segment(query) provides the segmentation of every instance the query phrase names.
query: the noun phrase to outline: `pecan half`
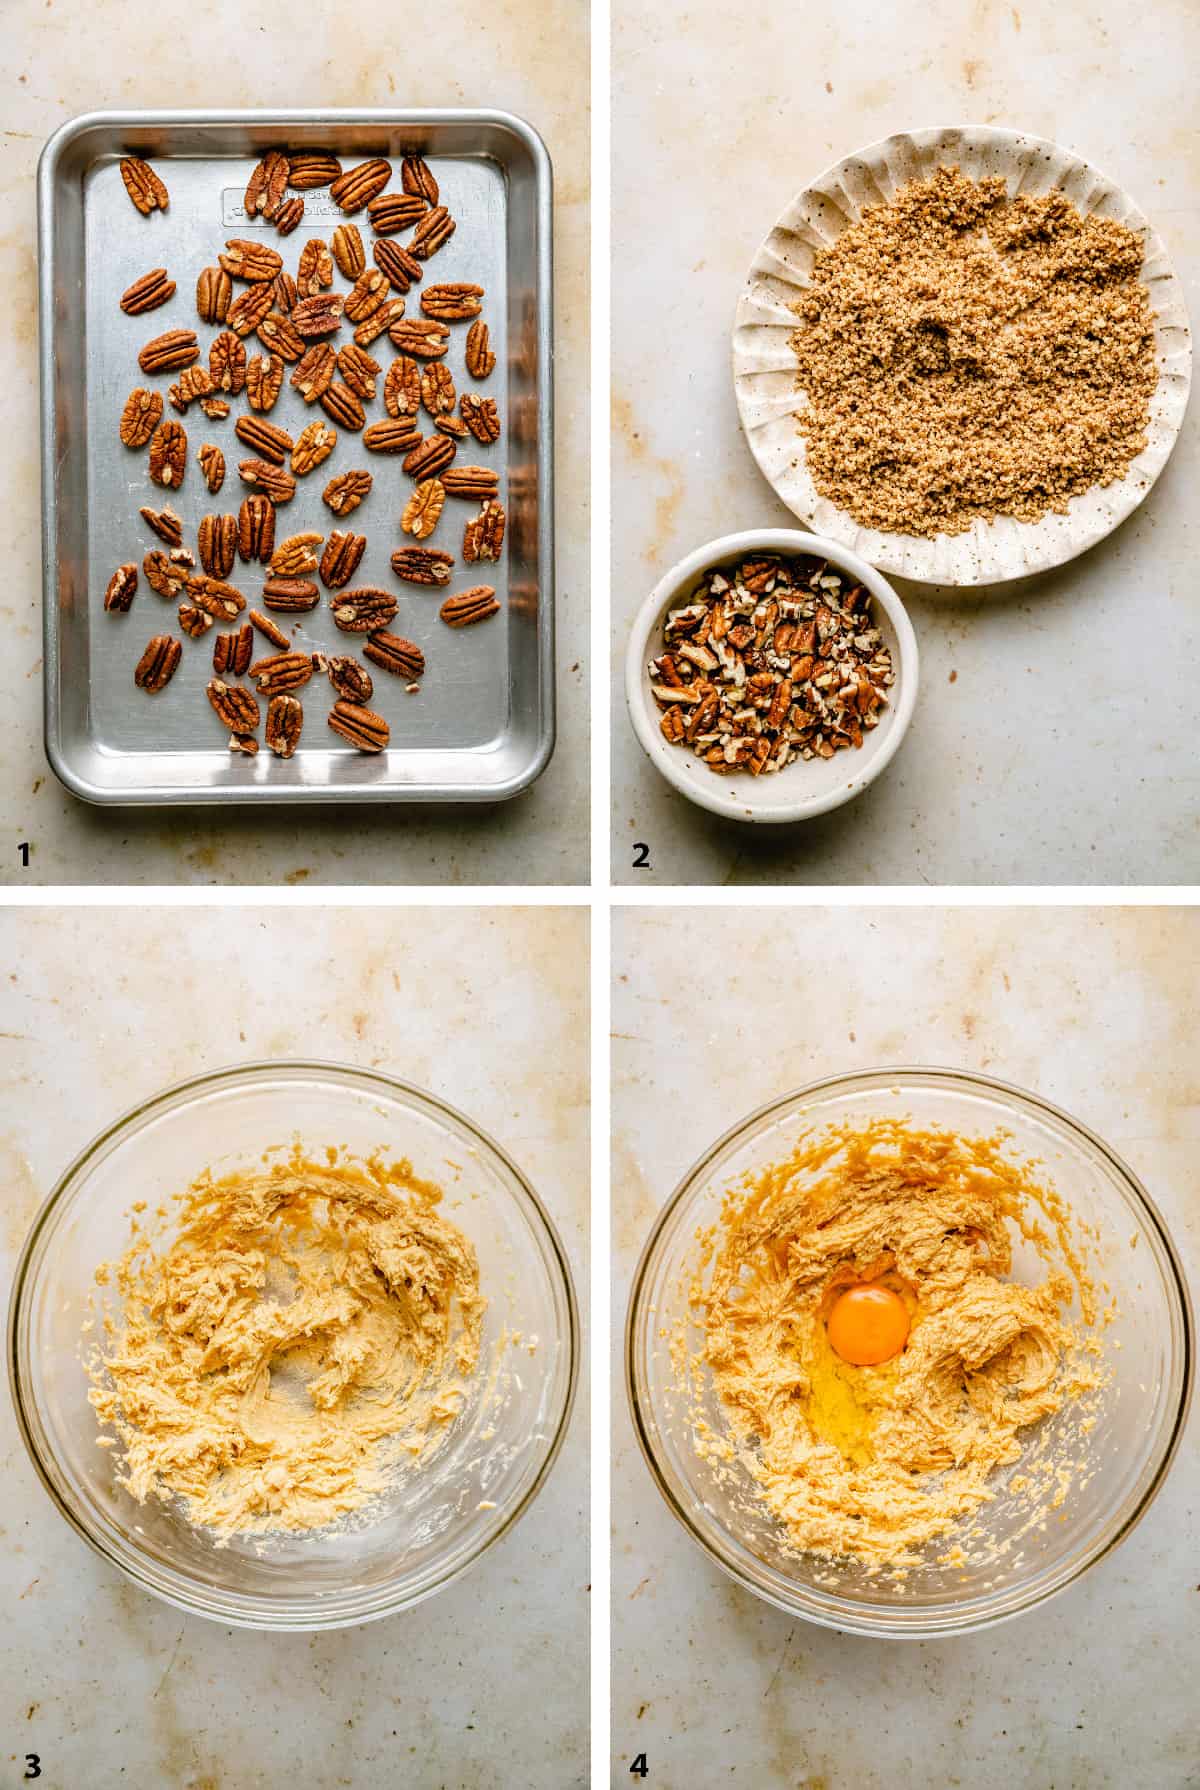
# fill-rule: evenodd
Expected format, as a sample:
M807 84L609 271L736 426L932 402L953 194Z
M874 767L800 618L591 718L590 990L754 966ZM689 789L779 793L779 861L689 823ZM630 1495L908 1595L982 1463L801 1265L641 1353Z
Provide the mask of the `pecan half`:
M403 299L390 299L354 328L354 341L361 348L368 347L391 329L394 324L404 315L405 308Z
M351 291L344 299L344 315L353 322L360 322L372 315L383 304L388 292L388 282L386 276L377 267L364 270L355 283Z
M249 612L249 620L264 637L281 650L287 650L291 644L285 632L266 615L252 608Z
M330 247L333 258L344 277L353 281L362 272L366 264L362 238L357 226L348 223L336 227L332 234Z
M120 309L128 315L138 315L158 307L167 302L175 294L176 286L164 268L155 268L132 283L120 298Z
M332 419L343 427L353 432L361 430L365 422L365 413L358 397L343 383L334 380L320 396L321 406Z
M177 329L165 332L147 343L138 356L139 365L143 372L150 375L178 371L193 364L201 354L194 331Z
M361 561L367 545L366 537L349 532L335 530L330 534L320 561L319 571L321 579L327 590L340 589L348 583Z
M220 265L231 278L251 283L269 282L274 280L283 265L281 254L267 244L245 239L230 239L218 258Z
M170 636L160 635L152 638L145 649L134 672L135 685L151 694L159 693L171 679L181 659L182 649L180 642Z
M364 667L352 656L338 655L323 658L323 667L337 695L355 704L367 704L373 696L373 680Z
M267 710L264 735L267 746L280 759L289 759L295 751L300 739L303 722L303 708L299 699L289 694L278 694L271 697Z
M197 543L201 564L208 575L219 580L227 578L232 570L238 546L238 518L231 513L205 515L199 523Z
M257 730L262 715L256 697L244 687L227 685L223 679L214 677L206 686L206 693L210 703L222 724L236 734L245 734Z
M309 240L301 251L296 282L298 293L301 298L313 297L332 285L334 270L333 258L328 246L323 240L314 238Z
M324 537L319 533L309 531L286 537L280 542L271 556L270 569L273 574L291 577L300 576L316 570L319 558L314 549L320 545Z
M406 454L421 443L422 438L419 430L410 419L386 419L375 422L364 430L362 438L364 446L371 452L391 455Z
M381 369L380 364L354 341L343 345L337 352L337 365L343 380L360 400L372 400L376 395L376 377Z
M294 194L282 204L275 216L274 221L277 232L280 236L286 236L292 233L303 220L305 209L304 199Z
M129 448L145 447L161 420L164 406L161 394L145 388L135 388L129 395L124 406L119 427L120 439Z
M372 198L383 192L391 178L391 165L385 160L377 157L341 174L330 186L330 195L343 212L352 214L364 208Z
M338 355L330 342L322 341L309 346L291 377L291 383L300 393L307 405L321 397L331 384L337 369Z
M370 201L367 208L371 227L378 236L393 235L416 223L427 209L427 201L418 194L387 192L378 195Z
M455 221L445 206L438 206L428 212L417 227L409 243L409 251L419 260L428 260L449 240L456 228Z
M411 356L401 355L393 363L385 377L383 397L386 411L395 418L416 416L421 400L421 367Z
M397 351L425 359L434 359L446 354L449 340L449 327L437 320L413 318L401 318L389 331L390 338Z
M151 479L161 486L176 489L181 485L186 468L187 452L187 436L181 425L172 419L166 419L159 424L149 445L149 471Z
M238 676L244 675L251 663L254 648L253 629L247 621L236 632L218 635L214 640L213 653L213 670L219 675L226 673Z
M464 528L463 557L469 564L481 561L499 561L505 532L506 516L503 507L495 500L484 502L477 517L468 521Z
M277 401L282 389L284 374L284 362L276 352L265 356L256 356L248 361L246 369L246 392L251 408L262 413L269 412Z
M495 497L498 493L499 479L496 470L476 465L458 465L444 472L443 481L447 495L458 498L476 498L481 500Z
M168 398L173 408L180 414L186 414L189 404L198 399L202 399L212 394L214 387L210 372L201 365L195 365L184 370L178 381L168 389Z
M456 391L453 378L448 368L442 362L433 362L422 371L421 382L422 404L435 420L438 416L452 412L456 401Z
M371 635L363 646L364 656L377 666L409 682L419 679L425 671L425 657L419 646L408 640L381 630Z
M144 557L142 569L148 583L157 594L166 599L177 600L188 583L189 575L186 567L172 561L163 550L153 550Z
M446 436L434 434L428 437L406 457L402 463L403 471L415 479L420 480L440 475L448 467L458 451L455 442Z
M462 418L476 440L485 445L494 442L500 438L501 426L495 399L481 398L471 393L463 393L460 406Z
M417 485L403 511L400 524L402 531L419 540L427 539L434 531L443 511L446 493L439 479L431 478L421 482Z
M465 348L465 364L472 379L483 380L490 375L496 364L496 356L490 348L490 333L488 324L480 319L473 323L468 332Z
M434 427L436 431L445 435L458 442L465 440L469 432L467 427L460 417L450 414L441 414L434 419Z
M209 492L214 495L219 491L224 481L225 473L225 460L222 450L213 444L203 444L198 451L198 460Z
M299 362L305 353L305 343L289 318L278 311L270 311L256 328L259 340L269 349L280 356L282 360L293 364Z
M369 709L340 699L328 715L328 726L360 751L373 753L382 751L387 745L390 737L390 730L385 719Z
M274 301L273 283L265 280L249 286L231 302L225 322L240 337L244 337L256 330L271 309Z
M298 475L306 475L326 460L332 452L337 442L337 432L318 419L306 425L297 438L291 457L291 470Z
M238 462L238 468L241 478L254 492L263 494L276 506L288 503L295 497L296 481L292 475L267 461L251 459Z
M470 588L447 599L438 612L442 621L452 628L459 628L487 620L499 613L500 607L492 587L481 585Z
M225 323L233 296L233 285L229 276L222 268L210 266L203 269L197 279L196 290L196 308L201 320L208 325Z
M106 588L104 599L104 609L111 613L128 613L136 594L138 579L136 565L131 562L118 566Z
M427 316L445 321L463 321L480 316L484 287L463 281L430 286L423 291L420 298L420 308Z
M285 270L279 273L272 284L272 311L288 315L297 303L299 296L296 280Z
M373 481L372 473L364 470L351 469L331 479L322 493L323 500L337 517L344 516L356 509L370 491Z
M335 624L344 631L370 633L385 627L394 619L398 609L397 599L385 590L375 587L364 586L352 591L343 591L331 604Z
M423 270L420 263L410 251L389 238L379 238L374 242L372 254L377 268L383 274L394 289L402 295L407 294L413 285L423 279Z
M139 212L146 217L154 209L166 210L169 205L169 194L164 182L144 160L136 157L125 157L120 163L120 172L129 197Z
M291 578L271 576L265 581L262 594L264 605L271 610L288 613L301 613L313 609L320 600L319 589L315 582L301 578Z
M194 575L188 579L187 592L193 604L218 620L234 621L246 606L246 601L241 592L228 583L202 575Z
M306 191L330 185L342 172L341 163L332 152L317 150L293 151L290 156L290 172L289 183L295 190Z
M292 312L290 320L297 334L305 341L334 333L339 329L344 302L341 294L319 293L308 298L300 300Z
M279 151L272 150L265 155L252 172L245 191L244 206L247 217L251 218L260 215L269 220L274 219L285 199L290 173L288 158Z
M269 696L304 686L313 676L314 668L311 655L307 652L290 651L262 659L250 666L250 676L254 678L261 693Z
M215 338L209 350L209 371L217 389L237 396L243 391L246 381L247 355L245 345L233 332L225 330Z
M268 496L256 494L243 499L238 518L238 551L240 557L245 563L256 559L262 563L268 563L273 553L276 522L275 507Z
M213 626L213 617L192 605L181 605L178 610L178 620L182 631L191 638L199 638Z
M454 562L453 555L440 550L418 547L399 549L391 557L391 567L395 576L406 582L424 586L443 586L448 583Z
M141 507L139 513L150 529L169 546L178 548L182 539L182 520L170 506L164 506L160 512L148 507Z
M404 193L421 197L429 206L436 206L440 197L438 183L426 161L419 154L402 157L401 182Z
M256 416L244 416L237 419L234 432L244 444L276 465L282 465L294 446L293 439L287 431Z

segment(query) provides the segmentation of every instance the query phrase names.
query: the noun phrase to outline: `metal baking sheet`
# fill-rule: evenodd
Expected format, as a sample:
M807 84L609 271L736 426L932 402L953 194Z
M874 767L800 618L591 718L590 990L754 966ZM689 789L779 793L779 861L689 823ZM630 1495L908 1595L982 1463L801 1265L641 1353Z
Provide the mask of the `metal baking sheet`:
M46 751L56 775L80 798L110 804L330 801L497 801L516 795L544 770L554 745L554 618L551 381L551 170L544 144L524 121L496 111L97 112L68 122L45 146L39 168ZM292 761L237 756L205 699L215 629L190 642L167 690L150 698L133 686L133 668L151 634L176 631L175 610L146 586L140 561L158 542L138 516L139 506L171 504L184 519L184 544L193 548L201 515L236 510L246 492L235 463L249 454L232 432L244 397L224 422L210 422L194 404L184 419L190 460L181 490L172 494L149 481L146 450L126 450L117 434L121 405L135 384L165 390L177 375L146 379L136 362L144 342L172 327L196 329L204 356L216 330L200 323L195 310L195 279L231 235L264 232L294 274L303 244L343 220L325 188L305 193L305 221L286 239L242 211L242 192L254 164L268 148L329 147L347 164L380 155L394 162L411 152L429 159L458 230L426 266L427 282L479 282L498 364L483 389L496 398L504 430L493 447L464 442L460 458L497 467L509 527L499 565L462 563L462 527L476 506L449 498L431 545L454 552L458 563L446 591L401 584L390 571L390 553L405 543L398 516L412 485L395 458L367 453L358 435L340 428L334 453L278 512L277 535L350 526L369 540L353 582L393 589L401 607L392 628L422 646L428 666L418 694L374 667L375 706L391 724L390 749L373 757L344 746L325 724L334 696L323 679L306 686L303 742ZM477 627L450 631L436 614L446 593L478 582L494 583L503 613ZM141 218L128 201L118 166L128 153L150 160L169 186L170 209ZM304 650L356 651L363 638L337 632L324 590L320 607L304 617L277 617ZM361 507L340 524L320 499L328 478L355 465L371 470L375 486ZM179 288L167 305L133 318L120 312L119 296L140 273L164 265ZM106 615L102 598L113 569L127 560L139 565L139 592L128 615ZM317 415L286 382L270 418L293 434ZM223 447L228 471L220 494L209 495L194 456L204 440ZM264 569L238 562L230 578L257 607ZM459 389L472 385L463 366L465 326L456 325L447 361ZM386 371L394 352L385 335L370 350ZM386 414L377 396L367 421Z

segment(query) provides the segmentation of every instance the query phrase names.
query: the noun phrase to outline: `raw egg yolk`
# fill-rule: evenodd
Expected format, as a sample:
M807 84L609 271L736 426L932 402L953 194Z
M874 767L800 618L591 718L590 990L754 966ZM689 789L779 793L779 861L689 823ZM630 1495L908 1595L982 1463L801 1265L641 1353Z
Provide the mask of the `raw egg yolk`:
M883 1284L861 1284L850 1287L837 1298L827 1318L827 1333L831 1347L841 1359L854 1366L871 1366L884 1363L900 1353L907 1341L910 1328L909 1312L901 1296Z

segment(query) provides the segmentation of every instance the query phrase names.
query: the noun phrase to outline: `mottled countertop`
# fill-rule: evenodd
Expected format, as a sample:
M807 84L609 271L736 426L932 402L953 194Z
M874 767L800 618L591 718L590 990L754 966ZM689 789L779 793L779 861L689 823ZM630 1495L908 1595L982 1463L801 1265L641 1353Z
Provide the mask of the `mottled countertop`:
M586 1783L588 1722L587 1373L562 1454L530 1510L462 1579L409 1612L360 1627L316 1635L252 1634L183 1614L143 1592L88 1549L56 1512L24 1452L7 1395L0 1402L0 1572L5 1620L0 1646L0 1782L16 1784L27 1752L40 1755L45 1789L274 1790L287 1782L312 1790L404 1783L420 1790L502 1790L506 1760L520 1760L521 1784L556 1790ZM306 1054L391 1071L458 1104L512 1155L546 1203L569 1253L578 1296L586 1294L588 1053L587 914L581 910L328 909L6 911L0 918L6 977L0 1005L0 1155L4 1304L17 1251L37 1207L73 1154L103 1125L140 1098L194 1072L256 1057Z
M4 117L0 137L0 279L7 297L0 318L6 413L0 484L6 548L0 603L0 788L7 830L0 838L0 883L300 884L575 883L587 881L589 783L586 653L588 626L588 62L586 6L578 0L558 9L554 33L544 34L537 0L447 0L430 22L371 0L353 10L298 9L280 0L216 0L201 7L178 0L133 9L117 0L12 0L4 7ZM555 169L557 585L559 730L556 754L542 779L514 802L487 808L276 809L271 812L91 809L61 788L43 752L36 294L35 166L42 144L65 119L90 110L155 107L322 106L486 106L520 113L545 137ZM16 847L30 842L30 868L21 870Z
M996 0L858 0L800 11L758 9L743 22L715 0L672 0L653 8L616 7L614 66L613 877L623 883L967 884L1184 883L1200 879L1200 805L1193 668L1200 653L1198 590L1200 435L1191 416L1159 484L1130 522L1081 560L1031 581L967 593L900 585L921 644L921 685L913 726L894 764L864 796L833 814L795 828L741 826L695 809L663 782L640 749L626 716L620 677L628 625L637 606L665 570L706 539L752 526L800 526L759 474L737 421L730 369L730 332L736 300L756 248L793 195L833 161L895 131L960 122L1010 126L1062 142L1105 170L1131 193L1161 234L1187 289L1193 324L1200 310L1200 137L1195 126L1192 75L1200 50L1200 17L1192 0L1163 0L1150 17L1138 0L1062 0L1053 6ZM650 845L650 869L632 869L634 841Z
M614 1314L613 1783L629 1783L628 1763L643 1750L657 1790L726 1785L756 1790L887 1790L923 1786L1035 1790L1183 1790L1198 1783L1200 1720L1194 1691L1200 1662L1195 1530L1200 1484L1195 1414L1165 1484L1144 1520L1113 1554L1045 1607L986 1632L949 1641L886 1644L794 1621L729 1580L674 1521L653 1484L632 1433L623 1392L620 1331L634 1266L654 1216L686 1169L717 1136L765 1100L827 1073L907 1062L974 1068L1037 1090L1096 1129L1142 1178L1171 1231L1194 1289L1200 1260L1200 1202L1195 1185L1200 1103L1195 1040L1200 1027L1200 920L1194 910L814 909L798 911L620 910L614 934L613 1289ZM696 973L731 934L717 989Z

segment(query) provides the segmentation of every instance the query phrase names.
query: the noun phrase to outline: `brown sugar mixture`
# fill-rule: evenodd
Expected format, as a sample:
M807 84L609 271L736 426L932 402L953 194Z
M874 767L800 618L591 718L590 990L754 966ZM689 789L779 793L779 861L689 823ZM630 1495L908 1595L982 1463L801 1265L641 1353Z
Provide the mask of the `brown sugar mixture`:
M1010 199L1000 177L973 182L956 168L940 168L929 180L910 182L888 204L871 207L814 261L810 285L793 307L800 321L791 338L803 400L797 418L817 491L869 528L922 536L963 533L976 521L1005 516L1032 523L1091 488L1119 481L1146 445L1150 400L1157 381L1151 304L1140 278L1144 248L1138 233L1110 219L1081 215L1061 191Z

